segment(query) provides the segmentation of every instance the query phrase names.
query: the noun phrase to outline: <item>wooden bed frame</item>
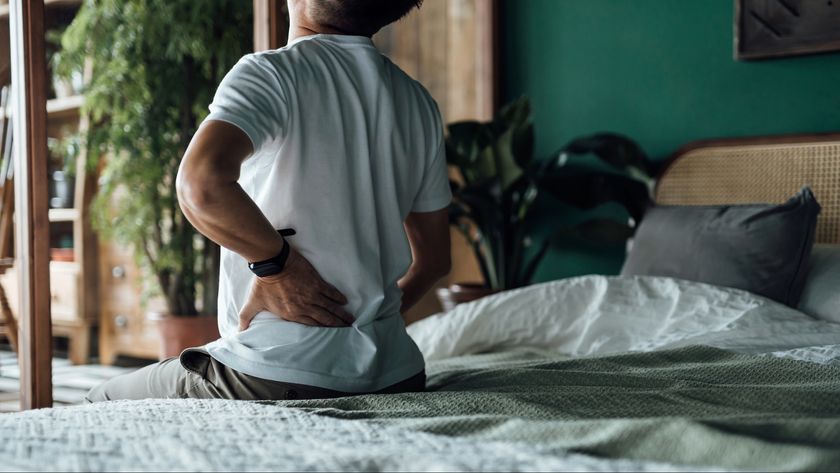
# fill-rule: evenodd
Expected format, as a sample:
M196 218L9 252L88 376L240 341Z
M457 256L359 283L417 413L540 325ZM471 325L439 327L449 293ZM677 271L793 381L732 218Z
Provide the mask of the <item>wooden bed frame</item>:
M710 140L694 142L683 147L671 157L659 178L655 193L655 203L669 205L700 205L766 203L783 203L804 186L809 185L823 208L817 224L816 243L840 244L840 133L815 135L798 135Z

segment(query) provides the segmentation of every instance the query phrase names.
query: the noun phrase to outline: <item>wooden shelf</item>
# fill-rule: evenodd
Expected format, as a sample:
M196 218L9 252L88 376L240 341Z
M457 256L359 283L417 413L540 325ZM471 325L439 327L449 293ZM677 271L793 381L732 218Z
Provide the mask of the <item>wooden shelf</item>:
M47 113L49 118L73 118L77 117L80 109L84 102L84 96L79 95L63 98L47 100Z
M72 208L67 208L65 209L49 209L48 217L50 222L73 222L79 218L79 213L78 209Z
M83 104L85 99L83 95L77 95L68 97L52 99L48 100L46 105L48 118L51 119L57 119L78 118L79 112ZM6 117L9 117L12 113L11 108L6 111Z
M77 272L80 270L80 266L78 262L74 261L50 261L49 263L51 271L60 271L66 273Z
M45 8L56 7L73 7L80 6L83 2L83 0L44 0ZM8 20L10 11L10 7L7 3L3 5L0 5L0 20L4 21Z

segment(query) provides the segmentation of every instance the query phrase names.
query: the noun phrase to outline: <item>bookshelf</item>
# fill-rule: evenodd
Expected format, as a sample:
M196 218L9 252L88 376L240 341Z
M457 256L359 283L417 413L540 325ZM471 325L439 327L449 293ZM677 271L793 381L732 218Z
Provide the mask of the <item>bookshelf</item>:
M66 337L69 341L68 352L70 361L75 364L89 364L92 336L98 321L98 288L97 240L90 226L88 208L95 190L95 177L88 173L83 149L76 156L74 181L67 181L67 188L73 199L65 199L65 204L49 209L51 259L50 264L51 313L53 336ZM85 96L76 94L56 97L47 100L47 137L59 139L75 133L84 133L88 127L88 120L81 112ZM45 19L49 28L69 24L81 5L83 0L45 0ZM17 272L14 266L1 277L8 296L13 312L17 314ZM4 4L0 6L0 35L8 31L9 6ZM0 44L0 48L5 49L0 56L8 55L8 45ZM52 155L51 160L58 163L60 158Z

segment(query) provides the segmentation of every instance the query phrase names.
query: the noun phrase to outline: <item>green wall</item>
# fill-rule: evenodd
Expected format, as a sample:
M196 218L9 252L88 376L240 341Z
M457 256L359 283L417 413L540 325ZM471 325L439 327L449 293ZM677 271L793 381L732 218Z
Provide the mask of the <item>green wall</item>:
M625 134L639 142L654 159L662 159L686 141L706 138L840 130L840 54L833 54L741 63L733 60L733 0L506 0L502 5L503 37L503 92L506 100L525 95L532 99L536 124L538 157L547 157L571 138L599 131L612 131ZM620 268L622 253L574 250L550 256L540 271L541 280L589 272L612 273ZM556 218L563 218L564 211L558 209Z
M840 130L840 53L741 63L733 59L733 0L508 0L503 4L504 38L503 70L504 94L509 99L525 93L534 100L540 154L549 154L573 136L600 130L620 131L638 140L654 157L662 157L688 140L716 137Z

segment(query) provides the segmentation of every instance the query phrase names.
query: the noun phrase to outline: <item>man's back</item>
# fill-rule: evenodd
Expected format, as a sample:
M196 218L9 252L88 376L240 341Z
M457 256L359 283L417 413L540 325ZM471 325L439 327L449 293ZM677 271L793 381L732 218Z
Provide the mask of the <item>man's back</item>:
M315 386L346 392L371 392L415 375L423 369L423 358L405 331L400 313L401 293L396 284L411 264L411 253L402 223L411 212L429 212L445 208L451 198L446 177L441 121L436 106L424 89L381 55L365 36L321 35L304 37L283 49L244 57L221 84L207 120L227 121L241 128L251 138L256 153L243 164L240 184L276 229L293 228L298 233L287 241L349 300L344 308L356 318L352 327L311 327L279 319L284 314L259 313L247 330L239 333L239 315L254 277L241 256L223 249L219 300L221 340L208 346L209 354L229 367L258 378Z

